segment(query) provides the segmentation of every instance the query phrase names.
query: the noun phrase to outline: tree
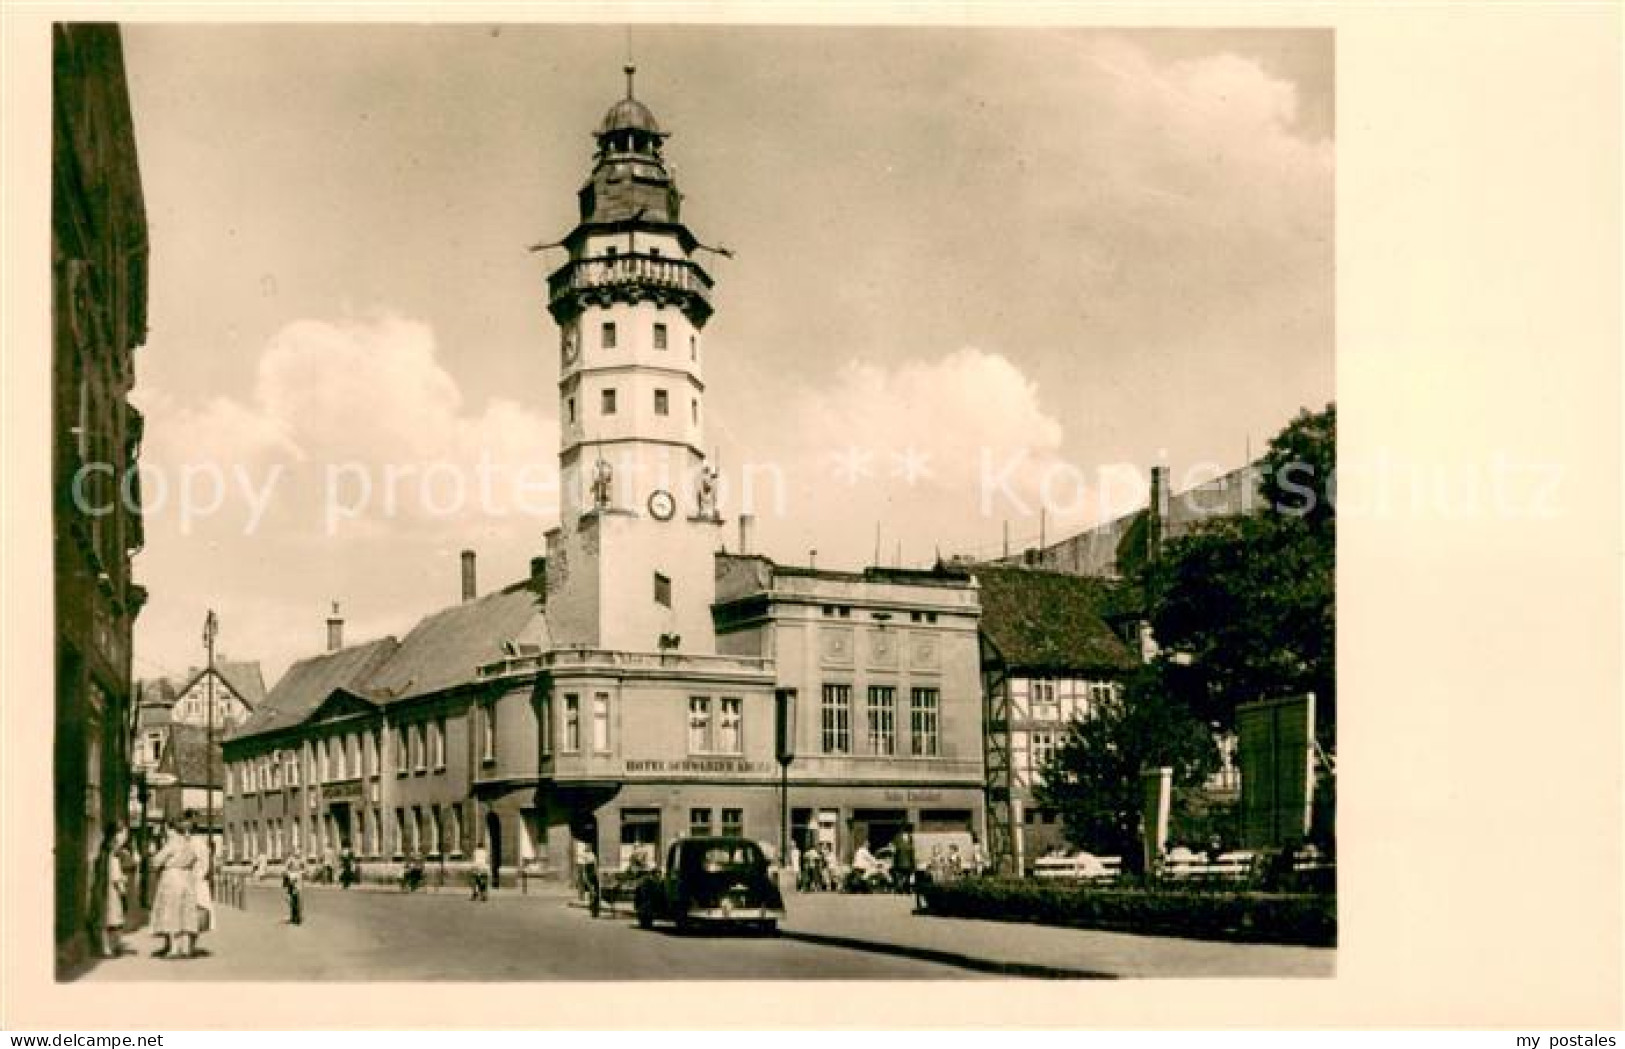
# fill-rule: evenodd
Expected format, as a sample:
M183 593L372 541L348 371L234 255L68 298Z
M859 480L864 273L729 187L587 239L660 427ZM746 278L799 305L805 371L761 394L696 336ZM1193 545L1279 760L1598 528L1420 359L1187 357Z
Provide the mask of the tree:
M1264 506L1253 514L1212 520L1165 545L1161 559L1147 569L1151 628L1166 657L1160 674L1164 687L1204 720L1232 726L1236 705L1250 700L1314 691L1322 743L1331 748L1335 720L1335 406L1313 413L1302 413L1273 439L1262 461Z
M1141 770L1171 766L1176 788L1198 786L1219 764L1213 736L1182 702L1163 688L1156 668L1152 665L1129 680L1120 695L1094 704L1087 716L1076 719L1042 770L1034 792L1039 804L1059 812L1068 841L1091 852L1122 855L1125 868L1133 873L1141 868L1138 820L1141 809Z

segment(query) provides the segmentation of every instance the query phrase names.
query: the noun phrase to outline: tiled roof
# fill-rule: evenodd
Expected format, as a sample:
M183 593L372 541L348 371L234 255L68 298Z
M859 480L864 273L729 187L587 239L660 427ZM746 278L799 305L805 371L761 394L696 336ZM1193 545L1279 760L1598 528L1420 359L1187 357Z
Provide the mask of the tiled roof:
M397 650L377 668L359 691L384 704L437 691L474 680L476 667L502 658L504 641L550 646L540 596L528 587L516 586L438 611L422 619L401 642Z
M176 724L171 726L160 763L160 770L175 775L181 786L207 786L210 776L208 734L206 727ZM222 764L217 754L214 766L215 776L221 775ZM219 738L217 733L216 744L218 748Z
M1117 600L1114 587L1106 581L1035 569L985 565L971 569L980 587L982 633L994 645L1008 666L1043 671L1108 671L1133 669L1139 661L1105 621Z
M217 661L214 666L221 677L251 710L256 709L265 700L266 690L260 666L257 661Z
M399 645L392 636L305 658L290 666L254 713L230 735L236 739L285 728L299 723L336 689L342 687L357 688Z
M548 648L550 644L540 595L526 582L438 611L422 619L401 641L391 637L304 659L291 666L256 710L231 738L238 739L290 727L306 720L335 690L343 688L384 705L439 691L475 680L478 666L503 658L505 642Z

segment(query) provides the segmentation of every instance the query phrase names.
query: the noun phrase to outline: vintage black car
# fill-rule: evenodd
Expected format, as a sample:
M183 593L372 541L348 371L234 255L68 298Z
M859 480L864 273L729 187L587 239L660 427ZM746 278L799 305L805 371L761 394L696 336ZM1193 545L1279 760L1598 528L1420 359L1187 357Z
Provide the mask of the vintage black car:
M674 842L669 848L665 870L639 883L634 899L638 925L648 929L657 920L673 921L681 931L703 924L738 924L771 933L785 914L781 892L769 872L767 859L756 842L736 837L691 837Z

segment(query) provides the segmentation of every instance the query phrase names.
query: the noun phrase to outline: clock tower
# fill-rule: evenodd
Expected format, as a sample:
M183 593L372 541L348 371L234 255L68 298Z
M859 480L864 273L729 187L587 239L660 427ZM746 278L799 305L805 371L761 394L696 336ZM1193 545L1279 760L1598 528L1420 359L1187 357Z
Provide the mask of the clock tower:
M701 332L711 313L711 278L692 256L701 245L680 219L681 196L662 154L667 135L634 92L634 67L628 65L626 96L611 107L597 130L592 172L578 193L579 222L561 243L568 256L548 279L548 309L559 327L560 527L548 534L548 619L555 644L626 651L713 652L714 553L721 533L716 501L716 472L705 456Z

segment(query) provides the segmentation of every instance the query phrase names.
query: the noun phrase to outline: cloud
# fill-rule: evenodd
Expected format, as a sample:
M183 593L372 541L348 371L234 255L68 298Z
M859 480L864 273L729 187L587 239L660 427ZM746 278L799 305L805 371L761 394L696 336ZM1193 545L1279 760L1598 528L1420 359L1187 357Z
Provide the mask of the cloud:
M759 548L789 561L802 562L808 550L819 549L821 564L860 565L874 560L878 523L882 560L890 564L902 539L904 561L915 565L958 552L998 553L1004 519L1013 519L1018 540L1037 530L1039 507L1049 493L1049 522L1081 524L1097 511L1098 480L1063 460L1064 425L1042 402L1036 384L1005 357L968 346L933 359L912 359L891 367L853 361L837 369L828 388L805 388L782 404L759 404L745 417L726 420L743 462L725 472L737 479L746 465L776 467L785 482L782 508L763 498L767 485L755 485Z

